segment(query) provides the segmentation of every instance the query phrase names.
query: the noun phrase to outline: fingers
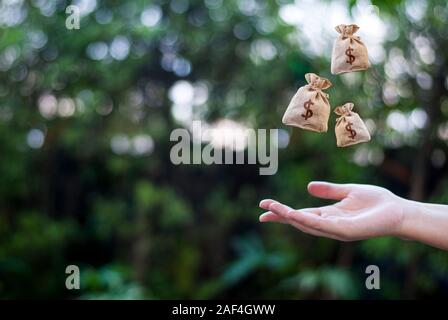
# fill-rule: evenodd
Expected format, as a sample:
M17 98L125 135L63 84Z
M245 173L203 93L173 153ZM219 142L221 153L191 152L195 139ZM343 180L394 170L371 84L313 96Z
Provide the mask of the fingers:
M292 212L293 209L274 200L270 199L266 199L261 201L259 206L262 208L267 210L271 209L273 210L263 213L259 218L259 222L277 222L285 224L291 224L292 220L288 219L288 212ZM302 230L303 228L299 226L294 226L304 232L311 233L308 231Z
M307 227L304 223L298 223L296 219L287 219L277 214L270 211L265 213L260 216L260 222L276 222L284 224L289 224L299 230L305 233L315 236L324 237L344 241L345 239L336 235L319 230L311 227ZM291 214L298 211L290 211L290 215Z
M276 222L284 224L288 224L289 222L280 216L270 211L264 213L259 217L259 221L262 222Z
M274 200L270 199L266 199L262 200L259 204L259 207L263 209L268 210L270 204L274 202Z
M322 231L318 231L318 230L306 227L303 225L293 221L290 221L289 224L293 226L303 232L309 234L316 236L329 238L332 239L343 241L347 241L347 239L334 235L335 234L326 233Z
M273 201L269 206L269 210L278 215L288 220L290 218L289 213L294 211L293 209L287 206L275 201Z
M344 241L349 240L346 234L345 230L349 229L347 224L344 218L336 218L326 217L326 212L330 211L334 206L326 206L318 208L310 208L298 210L294 210L288 206L282 204L272 199L267 199L260 202L260 207L269 211L260 216L260 222L277 222L286 224L290 224L303 232L313 235L325 237Z
M323 217L322 214L332 206L317 208L311 208L299 210L294 210L289 207L272 200L269 202L269 208L270 212L275 214L282 218L282 222L286 221L300 230L313 235L329 237L330 238L341 240L345 239L344 228L344 223L343 219L339 218L336 219ZM273 216L271 219L275 219Z
M346 184L337 184L325 182L316 181L308 184L308 192L312 195L319 198L337 200L341 200L348 196L354 185Z
M274 203L280 203L272 199L264 199L266 200L262 200L259 205L261 209L269 210L270 205ZM285 205L282 205L291 210L293 210L293 209Z
M318 208L312 210L308 209L293 212L290 215L292 220L296 223L306 228L322 233L327 234L331 238L341 240L348 240L346 232L346 221L342 218L330 218L324 217L313 212L313 210L321 210Z
M277 214L272 212L273 211L269 211L264 213L259 217L259 221L262 222L277 222L287 224L289 223L285 218L280 215ZM269 210L270 205L274 203L279 203L274 200L270 199L266 199L261 201L259 205L261 209ZM292 210L292 209L288 207L288 208Z

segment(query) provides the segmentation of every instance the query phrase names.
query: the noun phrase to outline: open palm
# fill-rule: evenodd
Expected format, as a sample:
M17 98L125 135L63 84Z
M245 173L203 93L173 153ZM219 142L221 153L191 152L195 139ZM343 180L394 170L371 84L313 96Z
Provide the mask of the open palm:
M322 182L313 182L308 185L308 192L314 196L326 199L339 200L339 202L328 206L295 210L274 200L269 199L261 201L260 207L268 211L260 216L260 222L277 222L289 224L304 232L314 235L345 241L359 240L373 237L391 235L399 235L403 218L402 199L384 188L369 185L349 184L337 184Z

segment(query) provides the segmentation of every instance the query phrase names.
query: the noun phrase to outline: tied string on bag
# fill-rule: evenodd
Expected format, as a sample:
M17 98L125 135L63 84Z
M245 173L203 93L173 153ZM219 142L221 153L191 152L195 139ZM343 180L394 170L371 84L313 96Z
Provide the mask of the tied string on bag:
M356 33L359 29L359 28L356 24L346 25L342 24L335 27L336 31L341 34L341 39L344 40L348 38L350 40L350 44L351 44L355 41L363 45L364 45L362 41L359 36L353 34Z
M331 82L328 79L319 77L319 76L313 73L307 73L306 75L305 73L305 78L308 83L306 86L309 91L315 91L316 93L316 99L320 98L325 101L325 103L329 104L329 99L328 101L329 96L328 94L322 91L323 90L327 89L332 86Z
M347 122L346 117L351 116L354 105L353 103L347 103L342 106L336 107L334 111L337 115L341 116L340 117L336 119L336 125L339 126L342 122L346 123Z

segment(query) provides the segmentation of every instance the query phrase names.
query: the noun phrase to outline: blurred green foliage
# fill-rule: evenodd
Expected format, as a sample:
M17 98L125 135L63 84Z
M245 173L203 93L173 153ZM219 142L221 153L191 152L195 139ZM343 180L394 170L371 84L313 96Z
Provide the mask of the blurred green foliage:
M0 298L160 299L165 298L407 298L444 296L448 290L448 254L419 244L385 238L349 244L311 237L283 225L258 225L258 200L272 197L298 208L325 204L306 195L306 184L312 180L379 184L398 194L418 200L447 203L448 92L447 87L448 5L442 0L413 1L362 1L332 2L352 14L364 10L374 10L386 27L386 36L373 67L368 72L334 77L329 74L329 52L310 53L300 25L292 25L280 16L290 8L291 1L228 0L74 1L82 10L80 30L65 29L66 7L72 2L61 0L0 1ZM273 176L258 176L258 166L244 165L232 166L172 165L169 158L171 131L188 123L177 103L195 117L210 122L224 118L240 121L256 128L282 128L290 144L279 152L279 172ZM329 91L333 106L352 100L361 116L375 126L373 139L369 144L340 150L335 145L334 133L320 135L284 127L280 119L291 96L304 82L305 72L314 72L331 79L333 86ZM364 270L369 263L381 266L381 291L366 291ZM81 291L65 290L65 266L75 264L81 268ZM191 91L198 102L183 106Z

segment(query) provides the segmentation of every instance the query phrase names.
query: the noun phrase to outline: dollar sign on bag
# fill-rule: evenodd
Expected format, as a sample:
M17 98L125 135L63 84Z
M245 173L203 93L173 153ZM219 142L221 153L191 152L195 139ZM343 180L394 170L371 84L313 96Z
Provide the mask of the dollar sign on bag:
M349 46L347 50L346 49L345 53L347 57L346 63L349 63L351 66L355 60L355 56L353 55L352 54L353 50L354 49Z
M313 104L314 106L314 103L310 99L304 103L304 108L306 109L306 113L302 114L301 116L306 120L311 117L313 116L313 111L311 110L310 109Z
M354 124L350 122L348 122L348 123L345 127L346 131L349 132L349 137L352 139L354 139L356 135L356 131L350 127Z

